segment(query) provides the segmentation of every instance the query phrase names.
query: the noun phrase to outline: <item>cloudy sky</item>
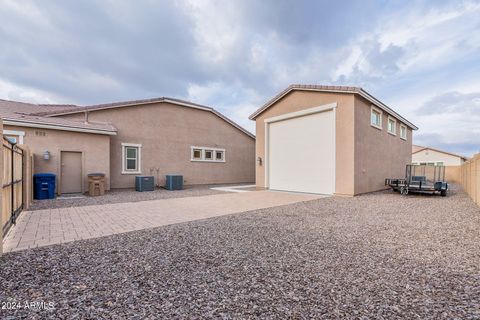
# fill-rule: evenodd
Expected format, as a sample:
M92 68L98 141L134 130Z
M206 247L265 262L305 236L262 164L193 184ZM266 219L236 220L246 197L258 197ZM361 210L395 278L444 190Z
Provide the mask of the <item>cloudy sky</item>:
M201 1L95 1L32 1L0 0L0 98L29 102L89 104L165 96L181 98L214 107L253 132L253 123L246 117L270 98L292 83L345 85L360 86L399 112L421 128L414 135L414 143L429 145L468 155L480 151L480 1L368 1L287 1L277 0Z

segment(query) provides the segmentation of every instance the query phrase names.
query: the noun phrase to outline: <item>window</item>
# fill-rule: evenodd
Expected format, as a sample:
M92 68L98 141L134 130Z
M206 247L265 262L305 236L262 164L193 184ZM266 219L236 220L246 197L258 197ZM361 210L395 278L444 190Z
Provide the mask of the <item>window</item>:
M3 133L11 142L20 144L24 144L24 139L25 133L24 131L8 130L3 130Z
M437 162L436 165L439 166L443 166L444 164L444 162Z
M123 160L122 165L122 174L141 174L141 144L122 143L122 156Z
M391 135L396 135L396 121L393 117L392 119L389 115L388 119L387 128L388 133L393 134Z
M404 140L407 140L407 127L404 125L400 125L400 138Z
M214 148L204 147L193 147L192 145L191 150L191 161L208 162L225 162L225 149Z
M8 135L10 136L6 136L7 140L11 143L13 144L17 144L18 140L18 136L12 136Z
M371 108L371 125L379 129L382 129L382 111L381 111L373 106Z
M205 160L213 160L213 150L205 150Z
M193 149L192 158L193 159L197 160L201 160L202 158L202 150L200 149Z

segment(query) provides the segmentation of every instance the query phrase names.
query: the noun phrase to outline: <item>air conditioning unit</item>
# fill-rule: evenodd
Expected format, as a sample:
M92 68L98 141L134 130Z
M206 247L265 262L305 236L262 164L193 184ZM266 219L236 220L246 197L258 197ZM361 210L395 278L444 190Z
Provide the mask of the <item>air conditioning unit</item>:
M165 188L168 190L182 190L183 188L183 176L181 175L166 175L166 184Z
M135 190L139 192L150 191L154 191L155 187L154 178L153 176L136 176L135 179Z

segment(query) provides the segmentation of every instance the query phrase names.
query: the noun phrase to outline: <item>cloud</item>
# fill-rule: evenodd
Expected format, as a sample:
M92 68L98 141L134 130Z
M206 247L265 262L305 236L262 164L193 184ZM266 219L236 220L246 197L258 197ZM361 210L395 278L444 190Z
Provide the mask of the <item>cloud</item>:
M291 83L337 84L362 86L420 127L414 138L433 143L470 144L469 136L460 127L477 134L472 119L476 119L475 93L480 85L480 1L444 1L432 2L417 0L408 3L368 1L298 1L276 0L257 1L183 0L158 2L146 0L131 2L107 1L21 1L5 0L0 7L0 97L27 101L85 104L163 96L178 97L213 106L249 129L254 130L254 123L246 119L249 114ZM429 109L434 104L442 110L440 114Z
M466 116L475 118L475 120L480 120L480 92L470 93L462 93L454 91L452 92L447 92L434 97L429 100L420 107L417 111L420 115L443 114L459 114L462 116Z
M418 145L425 146L430 146L441 150L445 150L461 155L467 156L471 156L476 153L480 153L480 147L478 143L480 136L477 132L477 134L467 135L461 140L463 142L453 142L446 140L444 136L440 134L436 133L424 133L416 136L414 143Z

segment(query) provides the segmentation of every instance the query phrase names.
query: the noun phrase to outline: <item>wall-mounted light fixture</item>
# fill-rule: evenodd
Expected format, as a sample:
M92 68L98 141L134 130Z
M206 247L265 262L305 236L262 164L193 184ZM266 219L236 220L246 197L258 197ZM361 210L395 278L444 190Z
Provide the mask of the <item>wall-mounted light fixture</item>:
M261 157L257 157L257 162L260 167L262 164L262 158Z
M43 159L46 160L50 160L50 152L47 150L46 150L43 155Z

